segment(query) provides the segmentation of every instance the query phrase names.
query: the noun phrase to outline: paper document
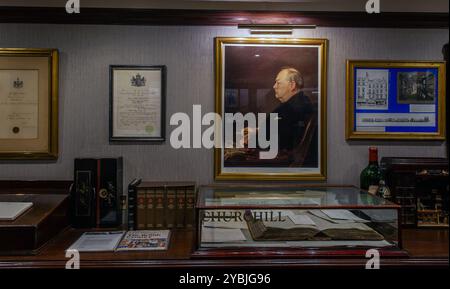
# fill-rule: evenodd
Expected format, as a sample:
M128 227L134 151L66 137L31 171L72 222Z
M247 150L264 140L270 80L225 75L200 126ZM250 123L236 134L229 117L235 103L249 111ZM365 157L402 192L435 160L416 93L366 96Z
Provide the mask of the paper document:
M73 245L68 248L68 250L78 250L79 252L100 251L114 251L116 247L124 235L124 231L116 231L114 232L87 232L82 235Z
M316 226L315 222L308 216L306 215L298 215L292 214L288 216L293 222L294 224L299 225L307 225Z
M240 229L231 229L213 228L203 227L202 230L202 242L211 243L232 242L241 241L245 241L247 240Z
M12 221L14 220L23 213L31 207L33 206L33 203L29 202L0 202L0 221L6 220L7 221Z
M356 221L352 220L347 220L333 219L329 217L324 213L320 210L309 210L309 213L312 215L328 221L334 223L340 224L341 223L353 223Z
M314 226L316 225L312 219L307 215L308 210L281 210L280 212L281 216L286 217L287 217L296 225L305 225Z
M203 223L203 227L216 228L238 229L247 229L248 227L245 221L231 221L227 222L221 221L222 222L216 221L215 222L209 221L204 221Z
M363 222L368 221L358 217L348 210L344 210L340 209L341 210L320 210L330 218L332 219L343 220L350 220L358 222Z

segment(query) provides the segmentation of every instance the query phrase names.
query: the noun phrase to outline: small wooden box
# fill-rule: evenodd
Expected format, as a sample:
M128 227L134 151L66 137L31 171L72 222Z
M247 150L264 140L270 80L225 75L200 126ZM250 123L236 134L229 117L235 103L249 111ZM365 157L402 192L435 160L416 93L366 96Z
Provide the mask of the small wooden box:
M382 157L380 164L381 169L385 172L386 184L389 188L391 192L391 201L392 201L402 206L399 218L403 227L421 227L448 228L449 202L449 184L448 180L449 166L449 160L444 158L406 157Z
M0 194L0 202L32 202L33 206L27 211L12 221L0 221L0 255L30 255L37 254L40 248L48 241L63 230L68 226L68 214L69 196L60 194Z

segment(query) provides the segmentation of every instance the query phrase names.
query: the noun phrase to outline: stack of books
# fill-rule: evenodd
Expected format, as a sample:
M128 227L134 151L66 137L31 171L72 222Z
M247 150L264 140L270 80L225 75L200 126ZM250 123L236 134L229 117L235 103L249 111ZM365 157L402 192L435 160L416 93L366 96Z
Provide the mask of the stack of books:
M129 205L128 230L160 229L187 228L193 228L195 225L195 191L196 185L192 182L145 182L133 181L129 187Z

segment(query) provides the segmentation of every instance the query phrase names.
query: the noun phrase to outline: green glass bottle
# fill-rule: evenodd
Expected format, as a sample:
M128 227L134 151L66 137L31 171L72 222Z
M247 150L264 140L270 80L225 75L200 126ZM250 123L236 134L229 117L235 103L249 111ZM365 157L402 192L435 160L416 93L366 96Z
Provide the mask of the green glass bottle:
M378 151L376 147L369 147L369 163L367 167L363 169L360 175L360 189L366 190L370 193L375 195L377 192L379 184L381 177L381 172L378 163Z

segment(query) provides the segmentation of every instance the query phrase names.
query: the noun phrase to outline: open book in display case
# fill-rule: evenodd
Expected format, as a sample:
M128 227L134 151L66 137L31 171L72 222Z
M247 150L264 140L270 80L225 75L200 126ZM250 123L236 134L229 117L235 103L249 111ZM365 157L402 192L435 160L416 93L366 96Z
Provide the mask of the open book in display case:
M200 258L219 257L325 257L357 257L366 258L366 252L371 249L377 249L381 257L407 257L407 252L402 249L399 221L398 217L400 206L351 186L327 186L269 185L259 186L237 185L212 185L199 187L198 197L196 206L197 220L196 248L192 256Z

